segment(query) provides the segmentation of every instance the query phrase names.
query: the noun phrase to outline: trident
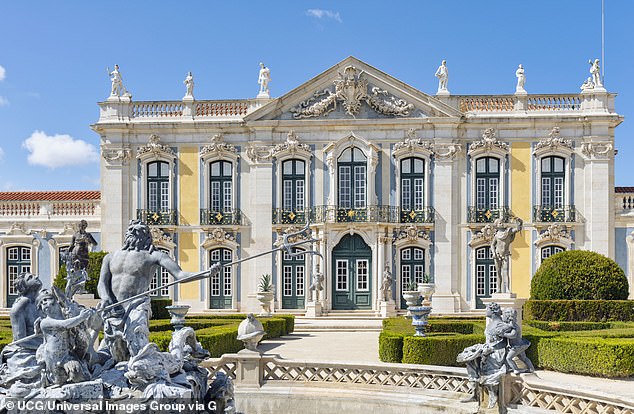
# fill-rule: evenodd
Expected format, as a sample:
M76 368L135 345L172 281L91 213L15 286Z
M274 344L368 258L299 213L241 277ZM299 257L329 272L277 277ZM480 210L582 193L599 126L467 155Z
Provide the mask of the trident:
M259 257L283 250L291 257L296 257L302 255L316 255L323 258L322 254L314 250L308 251L297 251L293 252L293 248L308 243L312 243L319 240L315 238L312 238L295 242L289 242L292 238L303 234L308 230L310 223L309 221L303 228L294 233L284 233L281 243L275 248L269 251L259 253L253 256L223 264L216 263L209 269L195 273L185 278L171 282L162 286L151 289L96 310L99 312L104 312L112 309L122 304L139 298L161 289L181 283L189 282L203 279L209 277L213 274L219 272L222 268L232 266ZM5 348L11 345L16 345L37 337L41 335L37 333L12 342L6 345Z

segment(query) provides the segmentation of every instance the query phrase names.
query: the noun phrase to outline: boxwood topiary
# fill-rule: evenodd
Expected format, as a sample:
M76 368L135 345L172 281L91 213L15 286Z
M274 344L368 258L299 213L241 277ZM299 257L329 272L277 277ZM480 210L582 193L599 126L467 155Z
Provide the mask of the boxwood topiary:
M531 299L545 300L623 300L628 298L628 284L625 274L616 262L595 252L576 250L558 253L544 260L540 267L533 277L531 284Z

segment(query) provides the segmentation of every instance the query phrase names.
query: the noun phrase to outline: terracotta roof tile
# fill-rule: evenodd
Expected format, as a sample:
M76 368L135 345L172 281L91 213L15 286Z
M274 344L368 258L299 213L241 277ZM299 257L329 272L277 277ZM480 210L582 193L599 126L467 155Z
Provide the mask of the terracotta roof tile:
M626 187L615 187L615 192L618 193L634 193L634 187L630 186Z
M0 192L0 201L65 201L88 200L100 200L100 191L96 190L88 190L86 191L31 191L9 192Z

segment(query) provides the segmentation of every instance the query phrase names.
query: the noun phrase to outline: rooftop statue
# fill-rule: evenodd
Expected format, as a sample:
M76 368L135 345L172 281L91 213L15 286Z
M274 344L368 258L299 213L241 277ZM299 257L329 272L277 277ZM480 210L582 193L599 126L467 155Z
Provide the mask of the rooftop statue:
M193 76L191 71L189 71L183 83L184 83L186 87L186 91L185 98L193 98L194 81Z
M448 69L446 65L446 60L442 60L441 64L438 68L435 74L439 81L438 89L438 93L448 93L447 82L448 84Z
M258 96L264 96L269 97L270 93L268 85L271 80L270 69L266 67L263 63L260 63L260 68L258 80L258 84L260 85L260 88Z
M109 68L107 69L111 82L111 97L121 97L119 96L131 97L131 94L124 88L123 81L121 73L119 71L119 67L116 63L113 71L110 71Z
M601 74L600 63L599 59L595 59L594 61L590 60L589 59L589 63L591 66L589 71L591 75L594 86L594 87L599 88L603 88L603 82L602 84Z
M71 261L79 260L79 265L80 269L87 269L89 261L89 252L92 246L96 246L97 242L90 233L86 231L88 224L86 220L81 220L78 224L78 229L74 234L71 240L71 243L69 247L69 251L72 257Z
M519 64L518 68L516 71L517 82L516 91L515 93L520 94L524 94L527 92L526 91L524 87L526 79L525 74L525 72L522 64Z

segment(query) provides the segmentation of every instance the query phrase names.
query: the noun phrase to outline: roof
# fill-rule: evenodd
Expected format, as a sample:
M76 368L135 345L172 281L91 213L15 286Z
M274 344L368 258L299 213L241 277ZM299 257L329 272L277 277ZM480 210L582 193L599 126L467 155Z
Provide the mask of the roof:
M615 193L634 193L634 187L630 186L626 187L615 187Z
M0 201L67 201L90 200L99 200L101 193L97 190L87 190L83 191L32 191L10 192L0 192Z

